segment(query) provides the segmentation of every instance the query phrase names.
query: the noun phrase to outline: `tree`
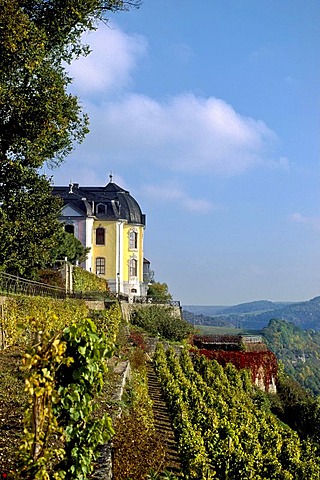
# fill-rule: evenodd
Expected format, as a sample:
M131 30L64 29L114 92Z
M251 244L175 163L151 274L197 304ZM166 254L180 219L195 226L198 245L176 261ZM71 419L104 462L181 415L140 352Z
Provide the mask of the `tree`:
M57 263L57 261L62 260L66 257L71 264L81 263L85 261L88 253L89 253L91 247L84 247L80 241L73 234L65 232L63 229L59 238L59 243L52 253L54 257L53 259L53 263Z
M142 328L152 335L158 335L163 338L176 341L180 341L190 335L194 330L191 324L184 320L173 307L166 305L155 305L134 306L135 307L132 313L131 320L132 324Z
M7 272L22 275L33 276L36 269L41 268L50 262L52 250L58 241L61 226L57 218L57 213L61 206L60 201L51 195L51 189L48 181L44 176L40 176L32 170L25 168L19 179L24 181L24 186L15 191L11 191L11 195L7 195L0 211L0 264Z
M52 200L49 181L39 174L37 169L47 162L57 166L71 152L76 142L81 142L88 130L88 119L81 109L77 97L68 93L67 88L72 80L66 72L66 66L72 59L88 52L88 47L81 45L81 35L84 31L96 28L97 22L102 19L107 11L123 10L131 6L139 6L139 1L103 0L0 0L0 208L1 266L11 271L24 274L48 260L49 249L55 244L57 219L60 206L56 200ZM22 209L19 221L17 208ZM38 202L49 207L47 211ZM39 210L43 213L40 219ZM40 241L39 247L35 242Z
M168 301L172 300L172 296L169 292L168 289L168 285L165 283L154 282L150 284L147 292L147 296L149 296L156 300L165 302Z

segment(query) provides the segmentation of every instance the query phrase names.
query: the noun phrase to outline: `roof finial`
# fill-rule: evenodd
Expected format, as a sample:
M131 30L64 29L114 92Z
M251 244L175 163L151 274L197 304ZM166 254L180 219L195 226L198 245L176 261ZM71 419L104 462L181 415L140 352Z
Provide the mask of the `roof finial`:
M72 194L73 192L73 186L74 186L71 180L70 179L69 188L69 194Z
M109 175L109 177L110 183L113 183L113 177L112 170Z

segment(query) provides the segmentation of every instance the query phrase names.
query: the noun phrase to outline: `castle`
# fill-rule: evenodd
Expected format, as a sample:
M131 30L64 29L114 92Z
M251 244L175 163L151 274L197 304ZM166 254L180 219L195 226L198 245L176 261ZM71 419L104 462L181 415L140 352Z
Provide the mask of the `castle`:
M148 268L149 262L144 259L144 232L146 224L146 217L142 212L140 206L130 193L113 182L112 174L109 183L103 187L83 187L76 183L72 183L67 186L53 186L53 194L60 197L63 201L63 206L59 219L65 226L65 231L72 234L81 241L84 246L90 248L87 258L82 267L89 271L94 273L106 280L111 291L115 293L124 293L130 297L146 295L148 281L144 281L144 267Z

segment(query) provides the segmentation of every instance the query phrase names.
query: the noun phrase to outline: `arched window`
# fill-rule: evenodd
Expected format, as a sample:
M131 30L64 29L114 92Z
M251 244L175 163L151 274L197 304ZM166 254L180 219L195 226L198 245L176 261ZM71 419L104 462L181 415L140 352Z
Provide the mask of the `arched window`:
M136 231L132 230L131 230L129 234L129 248L132 249L137 249L138 245L138 233Z
M138 262L137 260L132 258L131 260L130 258L129 269L129 275L132 276L137 276L137 268Z
M106 212L106 206L103 204L98 204L97 209L97 214L103 214L103 216Z
M105 273L105 258L103 257L97 257L96 260L96 273L97 275L101 274L104 275Z
M64 228L65 230L65 232L69 233L74 235L75 228L74 225L70 224L66 224Z
M96 245L105 245L105 229L102 227L98 227L96 230Z

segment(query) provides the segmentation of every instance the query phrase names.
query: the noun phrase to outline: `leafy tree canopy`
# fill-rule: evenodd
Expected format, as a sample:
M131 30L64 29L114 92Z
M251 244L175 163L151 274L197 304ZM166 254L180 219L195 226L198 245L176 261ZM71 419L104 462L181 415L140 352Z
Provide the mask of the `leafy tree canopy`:
M1 246L0 266L8 271L25 275L51 261L50 251L56 246L59 231L57 218L60 206L57 200L52 198L49 180L37 173L38 169L46 162L57 166L71 152L76 142L81 142L88 130L88 119L81 109L77 97L66 91L72 80L66 72L66 66L72 59L89 52L88 47L81 45L81 35L85 30L95 29L99 20L103 20L106 12L124 10L132 6L139 6L139 0L126 1L116 0L0 0L0 220L0 242Z
M39 175L31 169L22 168L19 177L19 181L25 183L15 190L8 191L0 210L0 264L4 270L10 273L33 277L36 270L45 266L50 262L53 249L58 243L62 228L56 215L61 206L60 200L51 195L51 189L47 178Z
M85 261L90 249L83 246L82 244L73 234L65 232L64 230L61 230L61 234L59 236L59 242L57 246L52 253L54 257L54 263L63 260L67 257L68 261L72 263L72 264L81 263Z
M276 319L272 319L267 327L262 330L264 336L269 347L283 364L286 373L293 377L298 383L315 395L319 395L320 391L320 333L313 330L302 330L291 322Z
M147 293L148 296L150 296L155 299L161 301L167 301L172 300L172 296L169 292L168 289L168 285L165 283L154 282L149 285L149 287Z

